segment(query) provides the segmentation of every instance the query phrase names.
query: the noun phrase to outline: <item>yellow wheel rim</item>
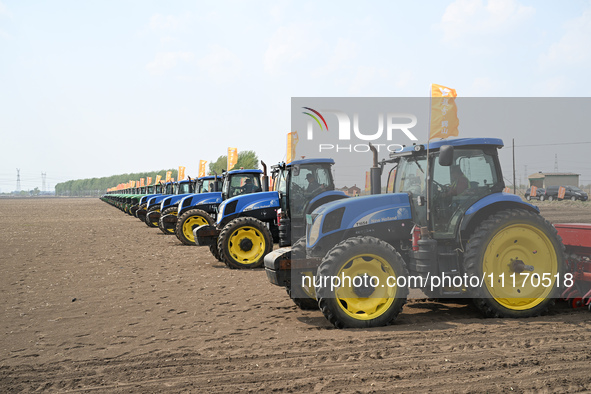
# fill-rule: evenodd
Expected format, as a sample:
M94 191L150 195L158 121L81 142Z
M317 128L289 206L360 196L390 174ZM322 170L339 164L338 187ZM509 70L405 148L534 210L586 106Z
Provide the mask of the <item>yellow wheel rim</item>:
M201 216L191 216L185 220L183 224L182 230L185 238L191 242L195 242L193 231L193 228L196 227L209 224L205 218Z
M158 227L158 223L159 225L158 221L154 221L156 222L152 222L152 226L153 225L156 227ZM157 209L152 212L161 212L159 211L161 210Z
M351 278L351 284L347 279L335 290L335 296L337 303L343 312L355 319L360 320L369 320L377 318L387 311L395 300L397 289L395 281L396 275L390 264L385 260L377 255L369 254L355 256L344 264L339 271L337 275L339 278ZM377 287L362 287L357 286L359 279L363 280L364 275L367 275L366 283L371 284L369 279L373 276L379 278L379 283ZM358 294L362 292L370 293L364 298ZM388 286L388 277L391 277L390 282L393 286Z
M558 271L557 256L553 244L546 234L534 226L523 224L516 224L503 229L495 235L485 250L482 268L485 278L486 287L491 296L502 306L512 310L529 310L544 301L552 291ZM514 270L514 264L518 261L534 271L524 270L522 275ZM515 286L514 288L512 274L515 274ZM491 284L490 274L493 275ZM504 275L504 283L501 279Z
M228 250L231 257L239 264L246 265L257 263L263 255L266 248L266 243L263 234L256 228L248 226L244 226L237 229L232 233L228 239Z

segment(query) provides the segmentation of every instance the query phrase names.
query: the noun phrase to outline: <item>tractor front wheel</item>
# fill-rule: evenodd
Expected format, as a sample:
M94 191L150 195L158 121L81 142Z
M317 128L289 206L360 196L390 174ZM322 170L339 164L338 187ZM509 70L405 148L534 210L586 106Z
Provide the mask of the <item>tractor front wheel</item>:
M175 232L176 236L183 244L195 246L195 240L193 232L193 228L205 225L212 225L214 222L210 215L205 211L198 209L191 209L182 214L177 221Z
M478 309L487 317L508 317L513 318L537 316L545 313L559 296L558 278L565 273L564 248L555 228L539 214L525 210L515 209L498 212L482 222L475 230L467 243L464 261L465 272L471 277L484 278L484 284L474 289L474 301Z
M272 250L273 246L273 242L272 235L266 224L259 220L252 217L240 217L229 222L221 231L218 240L218 249L223 261L228 267L241 269L246 268L258 268L262 266L264 262L264 256Z
M391 245L375 237L364 236L351 238L341 242L331 249L323 260L318 269L316 281L316 294L320 309L326 318L337 328L362 328L382 326L392 324L402 309L407 299L409 289L405 286L398 286L400 277L408 277L408 272L401 256Z
M147 210L147 211L145 219L145 222L148 227L152 227L154 228L158 227L158 221L153 222L148 219L148 215L152 212L159 212L160 208L160 205L155 205L151 207Z
M175 229L168 229L164 227L163 217L166 215L171 214L177 215L177 208L176 206L172 206L167 208L162 211L158 224L159 229L165 234L168 235L175 235Z

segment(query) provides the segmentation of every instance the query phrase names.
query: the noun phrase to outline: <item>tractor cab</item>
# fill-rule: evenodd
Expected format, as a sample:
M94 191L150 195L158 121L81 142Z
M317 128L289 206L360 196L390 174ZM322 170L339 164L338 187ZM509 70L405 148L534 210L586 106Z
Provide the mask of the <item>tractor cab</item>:
M393 193L403 193L408 194L415 224L420 227L427 227L435 239L455 239L460 223L466 212L474 203L492 194L501 192L504 187L497 152L503 145L501 140L485 139L460 139L446 142L442 141L431 144L428 165L427 164L427 150L421 145L404 148L401 152L391 154L391 161L398 165L389 174L395 174L393 184L387 186L387 190L393 189ZM431 178L431 184L426 183Z

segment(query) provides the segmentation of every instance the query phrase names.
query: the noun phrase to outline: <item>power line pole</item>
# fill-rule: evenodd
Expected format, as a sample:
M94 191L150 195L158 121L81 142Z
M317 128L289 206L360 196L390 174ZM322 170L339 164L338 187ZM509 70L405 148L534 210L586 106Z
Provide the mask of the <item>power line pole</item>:
M554 171L556 174L558 171L558 165L557 154L555 154L555 158Z
M16 191L19 192L21 191L20 174L20 169L17 168L17 176Z
M46 173L41 173L42 179L42 192L45 192L46 190Z

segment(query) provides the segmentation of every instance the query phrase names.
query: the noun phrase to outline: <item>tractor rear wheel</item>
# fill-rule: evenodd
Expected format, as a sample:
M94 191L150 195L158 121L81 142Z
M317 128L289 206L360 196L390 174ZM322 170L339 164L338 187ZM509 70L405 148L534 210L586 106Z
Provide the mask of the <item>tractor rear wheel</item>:
M221 231L218 240L218 250L225 264L231 268L258 268L263 265L265 255L269 253L273 247L273 243L272 234L264 222L252 217L240 217L229 222Z
M343 241L338 244L329 251L318 268L316 286L316 293L320 309L326 318L337 328L362 328L382 326L392 324L402 309L407 300L408 287L397 286L399 277L407 277L408 272L401 256L391 245L375 237L364 236L351 238ZM336 278L340 278L343 283L338 284Z
M479 310L487 317L509 317L513 318L538 316L545 313L560 295L557 279L565 272L564 248L555 228L539 214L521 209L499 211L482 222L474 231L467 244L464 261L465 272L471 277L484 278L484 283L475 289L474 302Z
M149 226L147 227L158 227L158 221L152 222L148 219L148 215L152 212L159 212L160 210L160 205L155 205L151 207L150 207L147 211L145 219L145 223Z
M175 235L175 229L168 229L164 227L164 223L162 219L165 215L172 214L177 215L177 208L178 207L174 206L173 207L169 207L163 210L160 217L158 224L159 229L165 234L168 235Z
M204 225L212 225L214 222L210 215L205 211L198 209L191 209L182 214L177 221L175 232L176 236L183 244L196 246L193 230L196 227Z

